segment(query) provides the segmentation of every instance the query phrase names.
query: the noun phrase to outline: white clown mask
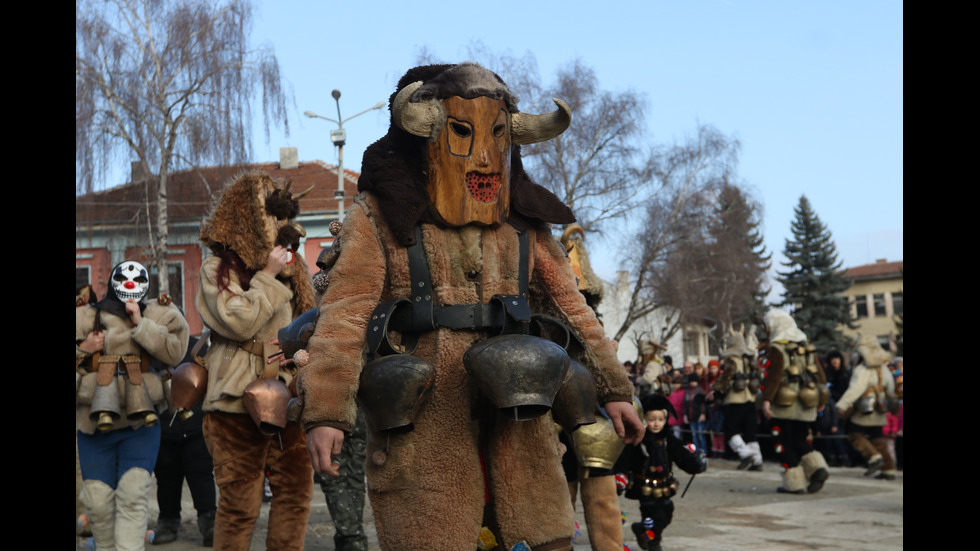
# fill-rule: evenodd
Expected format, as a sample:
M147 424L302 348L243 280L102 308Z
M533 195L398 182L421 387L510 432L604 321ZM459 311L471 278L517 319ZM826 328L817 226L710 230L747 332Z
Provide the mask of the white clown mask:
M131 299L140 302L146 295L149 289L149 281L147 269L140 263L133 261L124 261L116 266L112 271L111 280L111 285L115 294L120 301L125 302Z

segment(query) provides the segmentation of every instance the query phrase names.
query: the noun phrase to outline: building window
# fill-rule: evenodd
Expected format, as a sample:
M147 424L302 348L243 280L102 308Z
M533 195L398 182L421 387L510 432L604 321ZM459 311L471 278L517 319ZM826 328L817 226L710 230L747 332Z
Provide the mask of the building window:
M700 350L699 341L700 333L693 331L685 331L683 340L684 344L684 350L685 358L691 357L700 356Z
M172 299L174 304L184 310L183 291L182 264L168 264L168 277L170 290L169 294ZM156 265L148 266L151 275L149 288L147 298L157 298L159 295L159 289Z
M883 293L881 294L873 294L874 308L874 313L876 317L881 317L886 315L885 304L885 297Z
M864 295L855 297L856 315L857 318L864 318L868 317L867 298Z
M91 283L91 270L90 266L76 266L76 290L82 287Z
M898 315L903 315L903 292L892 292L892 304L893 314Z

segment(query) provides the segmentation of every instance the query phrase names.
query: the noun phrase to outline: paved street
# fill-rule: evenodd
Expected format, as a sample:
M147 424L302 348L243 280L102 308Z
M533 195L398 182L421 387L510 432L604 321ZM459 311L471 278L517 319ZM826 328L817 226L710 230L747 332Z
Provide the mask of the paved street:
M684 498L675 497L676 508L673 523L666 529L663 547L668 551L726 551L730 550L779 551L826 549L881 551L903 549L903 472L894 482L863 478L861 468L831 468L831 477L820 493L800 496L779 494L774 491L780 483L778 464L766 462L764 472L736 471L734 461L710 460L708 472L697 476ZM322 493L317 486L306 537L306 551L333 551L333 529ZM183 503L183 522L178 542L147 548L165 551L201 551L200 538L189 492L185 487ZM263 550L269 505L263 506L251 549L257 551ZM577 507L577 516L582 532L574 547L577 551L590 549L580 502ZM630 523L639 519L637 502L621 498L620 502ZM372 551L378 549L369 505L365 515ZM638 550L627 524L624 528L627 544ZM157 511L155 501L151 505L151 526L156 519ZM84 549L84 540L76 537L76 549ZM685 486L689 477L685 475L678 477Z

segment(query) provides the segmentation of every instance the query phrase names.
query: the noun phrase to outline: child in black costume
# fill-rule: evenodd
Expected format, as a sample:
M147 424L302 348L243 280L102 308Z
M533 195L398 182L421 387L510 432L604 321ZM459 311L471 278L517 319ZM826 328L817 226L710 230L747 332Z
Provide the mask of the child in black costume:
M658 394L645 396L642 402L647 429L641 445L627 447L621 456L617 468L628 476L625 494L627 498L639 500L642 522L632 523L632 529L642 550L659 551L664 529L669 525L672 519L674 507L671 497L677 493L679 482L672 474L673 463L689 474L697 474L705 471L707 467L704 450L695 450L692 444L685 444L673 435L667 425L668 415L678 415L666 397Z

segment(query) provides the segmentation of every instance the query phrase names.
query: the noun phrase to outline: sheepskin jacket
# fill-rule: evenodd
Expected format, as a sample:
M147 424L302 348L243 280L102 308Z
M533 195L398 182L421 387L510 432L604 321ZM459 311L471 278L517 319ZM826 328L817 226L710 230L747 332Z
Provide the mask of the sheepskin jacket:
M299 376L299 390L304 400L303 423L305 430L322 424L348 430L355 421L355 398L366 353L365 338L370 315L380 301L411 297L407 249L394 235L384 218L377 199L369 192L361 192L346 218L340 236L340 254L330 273L330 282L319 304L319 322L309 344L310 360ZM437 305L486 304L494 294L518 294L519 253L517 228L510 224L488 227L469 225L457 228L442 228L434 224L422 224L423 244L428 260ZM632 401L632 387L616 356L617 343L605 337L603 328L577 288L576 280L564 251L545 226L528 226L525 231L531 232L530 271L531 302L548 301L561 313L587 348L584 359L596 380L599 402ZM461 369L462 354L472 344L488 336L481 332L439 329L421 337L417 354L430 360L439 369Z
M853 369L848 389L837 402L837 408L843 411L853 406L854 410L849 419L852 423L860 426L881 427L887 424L887 414L875 411L867 413L858 412L858 402L867 393L873 393L875 388L879 383L879 373L883 394L878 397L883 400L887 397L895 397L894 379L887 366L883 365L876 370L862 363Z
M76 308L76 360L87 358L89 354L77 346L95 327L97 312L105 335L103 355L139 355L144 351L167 366L176 366L181 362L187 350L189 335L188 324L178 308L172 303L162 305L157 300L147 301L139 324L134 326L130 318L101 311L90 305ZM96 387L96 375L94 371L83 376L76 397L76 423L79 430L90 435L95 432L95 423L89 416L91 401ZM165 399L161 382L155 374L145 373L142 379L154 404L161 404ZM123 413L115 423L112 430L129 427L136 428L143 425L142 419L129 421ZM120 405L124 407L125 385L119 385L122 391ZM124 375L116 379L127 379Z
M789 352L797 347L797 342L774 342L767 348L767 355L770 359L770 365L766 373L766 377L762 384L763 392L763 399L771 402L771 409L774 418L812 422L816 420L818 406L805 407L798 398L789 406L782 407L777 405L774 400L781 385L786 384L792 390L798 393L802 387L800 382L786 382L782 374L790 367L790 363L803 357ZM819 387L826 387L826 379L822 369L818 367L815 374L811 375ZM801 365L801 370L806 367Z
M751 368L747 363L754 360L739 356L729 356L724 359L724 369L715 384L711 386L711 390L724 394L723 405L730 405L743 404L749 402L755 402L756 398L747 385L740 391L735 390L733 387L735 375L741 374L747 377L752 374Z
M293 321L292 290L280 280L259 270L252 276L248 290L244 290L234 272L230 270L228 286L219 292L217 273L220 262L219 257L211 256L204 260L200 273L200 283L196 304L204 322L218 337L212 337L205 361L208 372L208 387L203 406L203 411L220 411L232 413L247 413L243 399L244 389L262 374L265 366L264 358L239 347L238 343L254 339L261 342L267 342L277 337L278 330ZM294 376L295 368L284 368L279 369L279 377L287 386ZM299 255L294 255L295 262L302 266L306 264Z

